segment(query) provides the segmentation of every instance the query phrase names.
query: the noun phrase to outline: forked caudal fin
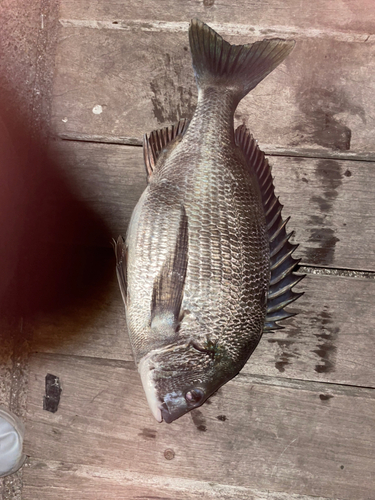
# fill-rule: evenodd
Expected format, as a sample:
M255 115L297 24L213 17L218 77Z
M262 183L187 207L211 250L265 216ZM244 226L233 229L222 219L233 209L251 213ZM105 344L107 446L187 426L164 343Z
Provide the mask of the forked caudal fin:
M252 44L240 45L232 45L227 42L210 27L197 19L192 19L189 31L190 46L192 55L192 60L198 87L223 85L237 89L239 101L285 59L292 50L295 44L294 40L286 40L277 38L258 41Z

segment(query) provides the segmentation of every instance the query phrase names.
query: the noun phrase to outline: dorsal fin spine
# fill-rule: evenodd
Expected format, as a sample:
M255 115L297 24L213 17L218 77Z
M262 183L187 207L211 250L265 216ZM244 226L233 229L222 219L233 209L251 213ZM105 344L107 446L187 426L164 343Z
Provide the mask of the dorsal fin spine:
M146 169L148 182L149 181L157 162L158 158L163 150L179 136L181 136L186 132L189 122L185 119L181 119L178 123L164 128L152 131L148 137L145 133L143 140L143 145L144 161Z
M275 247L271 249L270 256L271 257L272 257L278 253L284 246L294 234L293 230L291 233L285 235L281 241Z
M293 273L292 275L291 273L292 278L285 281L287 281L285 285L286 286L283 286L279 284L279 287L270 287L268 295L268 299L271 300L281 295L289 290L299 283L305 276L306 275L297 275Z
M275 223L279 218L279 217L281 218L282 205L280 205L277 209L276 213L275 214L272 219L268 222L267 227L268 230L271 230L273 227ZM272 210L271 213L270 215L272 215Z
M268 204L270 205L269 207L267 202L265 202L265 206L267 207L266 213L265 214L267 218L268 216L278 202L279 200L279 198L274 197L271 203Z
M293 254L296 249L298 245L290 245L290 249L283 253L282 251L278 252L275 256L276 258L280 253L281 255L278 260L277 258L273 260L271 257L271 265L270 270L272 271L277 267L283 263L289 256Z
M275 232L270 238L270 243L271 243L275 240L283 230L285 227L287 223L290 219L290 217L288 217L288 218L284 220L277 230ZM290 235L292 234L291 232Z

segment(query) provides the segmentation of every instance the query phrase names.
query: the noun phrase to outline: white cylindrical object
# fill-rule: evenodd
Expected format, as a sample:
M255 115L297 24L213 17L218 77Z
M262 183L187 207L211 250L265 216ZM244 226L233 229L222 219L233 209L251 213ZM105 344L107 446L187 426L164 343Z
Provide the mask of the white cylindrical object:
M24 427L20 419L11 413L5 407L0 407L0 477L6 476L15 472L22 466L26 458L26 457L22 452L23 447Z

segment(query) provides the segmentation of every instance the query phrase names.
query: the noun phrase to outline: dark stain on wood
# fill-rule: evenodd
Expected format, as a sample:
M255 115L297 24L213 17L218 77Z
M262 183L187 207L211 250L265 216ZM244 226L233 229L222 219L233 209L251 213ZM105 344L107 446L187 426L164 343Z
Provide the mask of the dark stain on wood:
M295 343L289 339L268 339L268 343L276 343L281 350L281 354L277 358L275 362L275 366L277 370L281 373L285 372L286 366L290 365L293 358L297 356L297 353L291 350L291 346Z
M300 330L298 327L294 327L293 324L289 324L286 333L286 338L278 339L279 338L268 339L268 342L272 344L277 344L280 350L279 354L276 355L275 364L276 369L281 373L284 373L287 366L291 365L293 360L299 357L300 355L298 348L295 344L295 340L300 336Z
M153 113L159 124L169 124L178 122L181 118L191 118L196 106L197 98L192 89L175 83L178 81L182 71L182 64L188 64L186 57L180 57L178 61L167 53L164 57L163 66L164 70L164 74L157 74L150 82L150 87L153 94L151 100L153 107Z
M339 162L327 159L318 161L315 173L316 177L320 180L322 188L322 197L313 197L312 200L319 204L322 212L330 211L334 202L338 195L338 189L342 184L342 180L343 176L341 172L341 167Z
M290 360L293 356L292 354L287 352L283 351L279 361L275 362L275 366L278 370L280 373L285 372L285 366L290 364Z
M206 420L204 416L200 410L195 409L190 412L194 424L199 431L204 432L207 430L206 424Z
M227 419L226 415L218 415L217 418L218 420L223 422L227 420Z
M341 167L339 163L328 159L318 161L315 174L321 185L321 195L314 195L311 199L312 202L316 203L323 214L322 216L315 215L311 216L309 222L313 227L308 241L319 245L318 249L313 247L307 249L307 259L314 263L324 262L326 264L331 264L334 260L335 244L340 241L335 235L334 230L330 228L324 227L325 220L325 216L332 211L333 205L338 195L338 190L342 184L343 175L341 171Z
M333 87L325 88L307 88L306 82L304 81L298 96L298 105L300 109L306 116L306 120L297 125L295 129L299 134L295 145L307 142L335 150L344 151L350 150L352 131L341 120L335 117L341 113L347 113L353 115L358 115L365 122L365 112L363 108L352 104L345 94L344 90Z
M321 246L318 248L310 248L306 249L306 259L312 263L323 263L327 265L332 263L334 261L334 257L335 247L336 243L340 241L334 234L334 230L327 228L318 228L312 230L308 241L319 244ZM324 218L319 218L323 224Z
M153 429L145 428L143 428L141 433L140 433L137 435L146 439L155 439L157 434L157 431Z
M352 175L351 171L348 169L347 169L344 174L346 177L351 177Z
M325 306L323 311L318 316L318 320L321 324L319 333L314 334L318 341L316 349L312 351L320 357L320 361L316 365L314 370L318 373L329 373L335 371L335 365L337 350L336 344L337 336L340 330L338 327L333 327L333 321L327 306Z
M334 397L332 395L324 394L320 394L319 396L320 400L324 402L327 402L332 398Z

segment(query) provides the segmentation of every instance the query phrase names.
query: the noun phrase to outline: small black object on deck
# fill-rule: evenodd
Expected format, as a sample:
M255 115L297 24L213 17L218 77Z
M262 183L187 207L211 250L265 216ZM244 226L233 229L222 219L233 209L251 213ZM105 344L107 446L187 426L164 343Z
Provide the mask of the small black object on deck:
M46 394L43 399L43 409L50 412L55 413L57 410L59 405L62 389L61 389L59 377L51 374L47 374L45 380L45 386Z

